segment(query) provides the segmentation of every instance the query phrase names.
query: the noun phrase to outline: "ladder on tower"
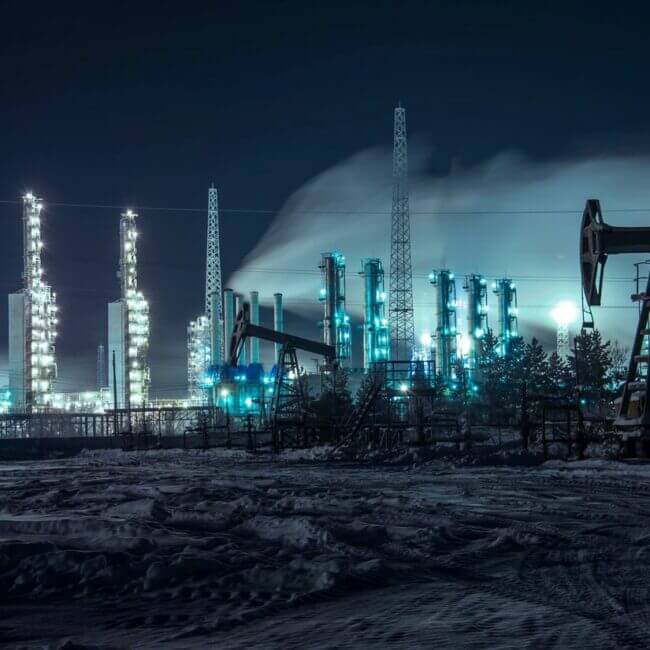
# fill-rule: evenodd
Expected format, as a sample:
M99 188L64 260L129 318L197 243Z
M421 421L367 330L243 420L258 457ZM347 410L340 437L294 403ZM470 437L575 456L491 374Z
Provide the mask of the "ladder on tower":
M638 323L632 348L630 361L621 399L619 412L615 422L616 429L626 437L645 437L650 435L650 410L648 406L648 397L650 393L650 351L649 347L650 337L650 277L649 275L645 293L632 295L632 300L641 304Z
M334 447L330 453L330 456L343 447L347 446L355 439L359 432L362 425L377 397L383 388L385 381L385 377L384 373L377 371L371 371L367 382L363 388L358 400L357 406L353 409L343 425L343 430L347 432L344 438L338 443Z

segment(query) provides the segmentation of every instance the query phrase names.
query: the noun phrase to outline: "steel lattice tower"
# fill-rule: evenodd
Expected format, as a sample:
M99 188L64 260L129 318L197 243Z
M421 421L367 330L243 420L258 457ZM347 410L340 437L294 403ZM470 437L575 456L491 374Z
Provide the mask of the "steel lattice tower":
M391 216L391 247L389 312L391 336L391 350L392 360L410 361L414 347L415 337L414 328L410 224L408 183L407 136L405 110L400 104L394 111L393 183L392 209Z
M214 292L218 295L217 314L219 320L223 320L222 301L222 287L221 272L219 226L218 197L217 189L213 186L210 186L208 196L208 224L207 237L205 303L205 315L209 320L211 316L211 297Z

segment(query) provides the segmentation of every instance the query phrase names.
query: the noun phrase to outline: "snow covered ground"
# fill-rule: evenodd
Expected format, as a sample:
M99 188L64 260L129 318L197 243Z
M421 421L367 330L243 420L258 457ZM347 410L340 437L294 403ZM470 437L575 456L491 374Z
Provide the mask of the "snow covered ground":
M0 464L0 641L10 648L455 648L641 648L650 647L650 465L609 461L551 462L539 467L453 463L434 460L418 464L325 463L321 452L292 453L277 461L236 451L95 452L64 460Z

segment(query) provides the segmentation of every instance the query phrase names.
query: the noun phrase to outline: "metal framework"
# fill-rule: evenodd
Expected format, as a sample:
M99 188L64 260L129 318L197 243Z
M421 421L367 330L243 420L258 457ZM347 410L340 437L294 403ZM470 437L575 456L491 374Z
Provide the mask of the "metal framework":
M41 213L43 206L42 200L27 192L23 197L23 233L24 255L23 290L24 304L24 348L23 401L26 411L39 410L51 406L53 387L56 376L55 347L57 316L56 296L49 286L44 283L41 254L43 246L41 235Z
M276 343L281 346L276 368L276 375L272 406L272 443L275 450L283 446L301 446L307 442L308 418L307 398L297 358L296 349L324 356L327 368L335 371L337 351L335 346L307 339L251 323L249 303L243 303L242 308L237 317L229 346L230 350L229 362L231 366L236 366L237 360L248 339L254 337Z
M214 292L220 297L222 293L219 222L218 199L218 191L214 186L210 186L208 193L208 216L207 239L206 264L205 307L205 315L210 319L211 309L211 297ZM221 305L219 300L217 307L218 319L221 321L223 317Z
M391 221L391 248L389 318L391 333L391 359L396 360L410 360L413 353L415 340L413 302L410 223L408 179L407 138L405 110L400 104L394 112L393 171L392 169L393 186Z
M218 190L212 185L208 191L208 205L206 249L206 268L204 313L189 323L187 331L187 374L189 399L195 404L204 404L208 397L206 390L206 373L211 365L221 365L223 358L223 313L218 202ZM213 338L219 349L216 355L212 354ZM226 336L231 335L226 331Z
M609 255L650 253L650 227L614 227L604 221L599 200L589 199L586 203L580 227L580 258L583 294L588 307L600 306L605 265ZM640 304L640 311L618 415L615 424L617 429L630 444L640 438L644 446L646 455L650 446L650 356L646 350L650 336L650 275L645 293L632 295L632 300Z
M120 226L120 262L121 300L125 306L124 331L124 366L125 379L124 383L125 403L130 407L143 407L147 406L150 381L150 373L147 358L149 343L149 306L141 291L138 290L137 275L137 237L136 222L137 214L130 209L121 215Z

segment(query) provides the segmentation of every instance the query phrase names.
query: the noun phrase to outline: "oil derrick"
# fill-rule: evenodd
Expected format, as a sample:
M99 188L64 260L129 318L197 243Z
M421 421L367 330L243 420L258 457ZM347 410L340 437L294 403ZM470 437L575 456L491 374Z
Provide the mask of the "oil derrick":
M287 446L297 447L306 444L307 414L307 398L302 381L295 347L290 344L284 344L281 349L278 361L276 381L272 406L272 446L275 451Z
M395 361L411 361L415 341L414 326L410 222L408 182L407 138L405 110L401 105L394 109L393 170L392 172L393 188L391 219L391 247L389 315L391 334L391 358Z

